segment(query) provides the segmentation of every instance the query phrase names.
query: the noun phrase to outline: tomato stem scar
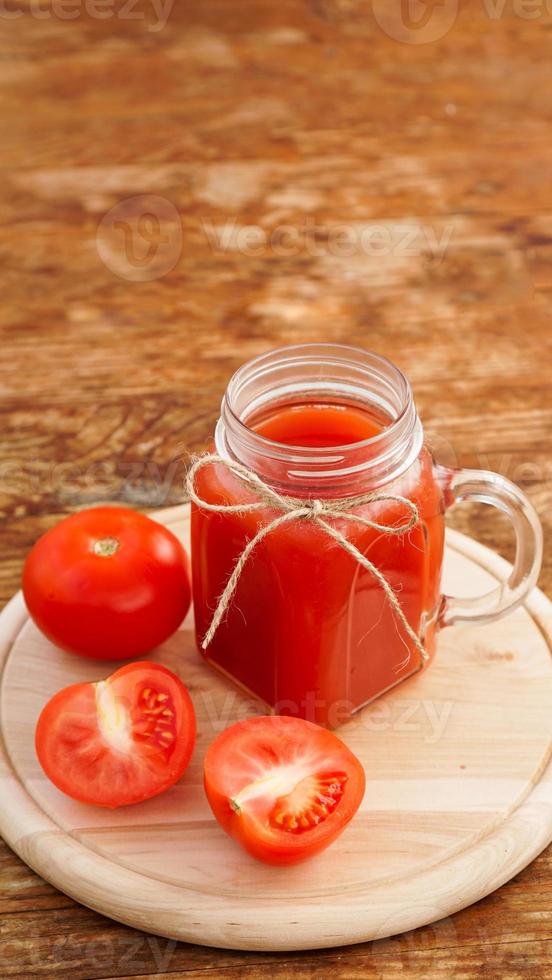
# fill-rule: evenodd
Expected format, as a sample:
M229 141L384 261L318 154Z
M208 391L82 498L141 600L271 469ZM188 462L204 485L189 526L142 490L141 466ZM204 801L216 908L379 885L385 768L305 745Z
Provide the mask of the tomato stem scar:
M120 543L118 539L113 537L106 537L96 541L93 546L93 550L95 554L104 557L108 557L116 553L120 546Z

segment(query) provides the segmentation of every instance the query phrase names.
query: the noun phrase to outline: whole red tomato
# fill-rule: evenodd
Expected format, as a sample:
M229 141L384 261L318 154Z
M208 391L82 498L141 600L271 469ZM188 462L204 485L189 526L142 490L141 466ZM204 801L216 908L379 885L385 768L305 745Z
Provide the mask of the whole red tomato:
M143 655L164 641L178 628L190 606L191 592L188 557L181 543L166 527L137 512L122 507L99 507L82 511L63 520L39 539L27 557L23 573L23 592L30 615L41 631L51 640L66 651L101 660L127 659Z

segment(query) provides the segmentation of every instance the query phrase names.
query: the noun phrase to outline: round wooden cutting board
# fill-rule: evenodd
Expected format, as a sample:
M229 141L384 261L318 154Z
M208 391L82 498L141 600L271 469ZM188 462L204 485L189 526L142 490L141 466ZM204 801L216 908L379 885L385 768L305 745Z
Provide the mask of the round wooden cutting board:
M57 791L43 775L34 754L34 726L40 710L52 694L69 683L103 677L116 668L64 654L46 640L29 620L20 593L0 615L0 780L0 831L9 845L39 874L85 905L132 926L168 937L215 946L264 950L291 950L339 945L381 938L441 919L490 893L526 866L552 840L552 769L549 763L552 710L552 604L536 589L525 606L499 623L479 628L463 626L442 631L437 659L426 673L411 678L358 714L338 732L366 766L367 789L361 809L340 839L326 852L303 865L282 870L257 863L224 834L212 817L202 789L202 757L213 736L235 720L260 709L200 659L194 648L191 615L177 634L151 656L179 673L190 689L198 717L198 742L190 768L176 788L152 801L110 812L74 802ZM506 576L510 566L491 552L458 533L449 532L445 574L447 593L478 594ZM185 506L155 515L187 540L188 514ZM454 932L454 920L446 920L447 935Z

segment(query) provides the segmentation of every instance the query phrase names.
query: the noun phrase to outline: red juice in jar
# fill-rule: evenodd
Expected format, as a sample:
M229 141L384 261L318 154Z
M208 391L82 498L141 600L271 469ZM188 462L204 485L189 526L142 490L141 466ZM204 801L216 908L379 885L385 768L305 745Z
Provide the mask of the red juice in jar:
M440 604L440 574L444 543L444 497L430 453L425 446L407 381L392 364L374 355L330 345L313 345L269 354L239 371L229 386L216 435L216 449L224 458L238 460L280 493L297 499L335 500L372 492L380 498L354 507L354 513L388 527L407 524L411 514L403 502L386 498L386 494L408 498L418 509L418 523L406 533L395 536L337 516L328 519L388 580L413 631L422 637L428 655L433 654L435 625ZM312 520L298 518L277 528L260 542L245 565L234 596L205 654L208 661L278 712L296 715L333 727L422 666L420 653L405 631L376 577ZM193 506L192 519L194 600L198 642L206 635L218 599L247 542L280 512L274 508L221 514ZM222 463L213 463L196 474L199 496L213 505L256 502L255 492Z

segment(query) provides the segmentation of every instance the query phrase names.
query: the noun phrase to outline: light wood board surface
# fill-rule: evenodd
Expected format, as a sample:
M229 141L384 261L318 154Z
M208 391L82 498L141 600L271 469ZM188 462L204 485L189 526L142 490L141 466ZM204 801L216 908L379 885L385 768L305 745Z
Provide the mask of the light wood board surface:
M436 661L426 673L409 680L356 716L339 732L366 765L367 789L361 811L337 843L313 861L292 869L274 869L255 862L223 834L211 815L202 790L202 757L213 736L233 721L260 709L200 660L194 648L191 619L153 656L179 673L190 688L198 717L198 742L190 768L177 786L154 801L113 812L79 804L63 796L44 778L33 751L34 721L48 698L65 684L107 676L111 668L64 654L44 639L29 620L19 594L0 616L1 833L9 844L28 864L67 894L115 919L167 937L236 949L285 950L333 946L388 936L440 919L484 896L524 868L552 839L552 773L549 765L552 697L552 604L536 589L526 605L500 623L479 628L460 627L442 632ZM458 532L449 532L445 578L447 592L478 593L508 572L508 564ZM186 508L168 509L160 516L182 538L189 534Z

